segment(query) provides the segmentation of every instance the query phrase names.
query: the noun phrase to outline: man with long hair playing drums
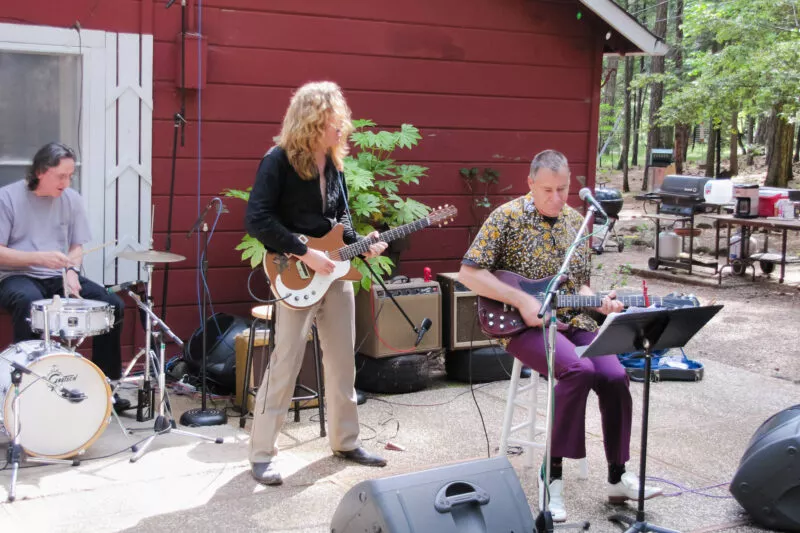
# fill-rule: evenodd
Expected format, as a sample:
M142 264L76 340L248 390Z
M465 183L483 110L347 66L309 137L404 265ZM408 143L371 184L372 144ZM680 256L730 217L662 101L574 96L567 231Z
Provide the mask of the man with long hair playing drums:
M329 275L334 271L335 265L325 252L308 246L296 234L323 238L337 223L344 226L343 242L350 245L361 239L354 230L347 204L347 192L343 172L343 158L347 152L347 137L352 128L349 109L339 87L331 82L317 82L300 86L291 99L276 146L269 150L260 163L247 207L246 226L249 234L260 240L269 251L294 255L314 272ZM256 397L249 455L254 479L262 484L277 485L283 481L273 459L277 453L276 441L287 413L296 378L300 370L308 331L316 317L324 361L325 394L328 411L330 445L336 456L368 466L385 466L386 460L369 453L361 447L354 380L355 309L353 288L350 281L334 281L321 301L306 309L291 309L277 303L276 344ZM378 255L386 249L386 243L375 242L377 231L366 237L373 241L366 256Z
M53 142L39 149L25 178L0 188L0 306L12 315L14 343L37 338L29 322L32 302L65 294L104 302L114 307L114 327L107 333L94 337L92 360L110 380L118 380L121 374L121 335L124 304L118 296L107 293L104 288L81 275L83 246L91 237L86 213L79 193L70 187L75 168L76 156L72 149L62 144ZM130 408L130 401L115 396L115 408L118 412Z

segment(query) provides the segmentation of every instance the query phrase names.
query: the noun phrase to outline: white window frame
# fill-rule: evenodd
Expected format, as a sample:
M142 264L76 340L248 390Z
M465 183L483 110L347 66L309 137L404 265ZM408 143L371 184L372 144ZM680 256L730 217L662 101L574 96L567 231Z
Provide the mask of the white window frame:
M0 50L40 53L81 55L82 59L82 121L80 134L81 172L81 195L87 210L92 239L84 248L88 250L112 241L111 245L86 255L83 262L86 276L99 283L110 284L140 279L143 274L135 261L116 261L116 254L125 249L146 249L150 247L151 229L153 51L153 35L120 34L95 30L80 30L42 26L0 23ZM129 202L134 190L139 202Z

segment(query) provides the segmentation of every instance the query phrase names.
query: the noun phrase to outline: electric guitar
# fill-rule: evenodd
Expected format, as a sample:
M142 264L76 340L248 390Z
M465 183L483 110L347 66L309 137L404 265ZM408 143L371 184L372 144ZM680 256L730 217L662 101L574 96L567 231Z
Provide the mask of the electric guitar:
M410 223L380 233L377 241L364 239L351 245L344 245L343 238L344 225L337 224L324 237L316 238L299 235L300 240L310 248L323 251L335 264L334 273L327 275L315 272L294 256L280 253L267 252L264 257L263 264L273 294L285 306L295 309L304 309L312 306L322 299L333 282L339 279L357 281L362 277L358 270L351 266L350 260L359 255L368 252L370 245L378 241L387 243L433 225L445 225L457 215L457 208L446 205L430 212L427 216Z
M487 336L495 338L513 336L528 328L518 310L504 303L485 297L477 296L477 310L479 323L482 330ZM534 296L540 301L544 301L546 289L553 277L531 280L510 271L499 270L492 273L501 281ZM559 294L556 300L558 308L601 307L604 295ZM671 293L665 297L648 296L649 303L661 307L694 307L700 304L694 296ZM641 307L645 306L644 296L640 294L634 295L617 295L617 300L622 302L625 307L634 306Z

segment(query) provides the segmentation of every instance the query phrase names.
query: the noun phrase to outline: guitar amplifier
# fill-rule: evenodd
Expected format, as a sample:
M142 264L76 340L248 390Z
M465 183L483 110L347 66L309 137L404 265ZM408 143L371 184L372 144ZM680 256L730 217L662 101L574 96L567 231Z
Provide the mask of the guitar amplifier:
M451 351L488 346L497 342L484 335L477 320L477 296L475 292L471 291L465 286L457 281L457 273L442 273L437 275L443 294L443 336L445 348Z
M420 278L405 278L401 280L386 282L386 287L414 324L418 328L425 318L430 318L432 324L419 345L414 347L417 336L396 306L378 283L373 283L369 291L360 290L356 296L356 348L358 353L376 358L387 357L410 353L424 353L442 349L442 342L440 324L442 302L440 284L434 281L425 282Z

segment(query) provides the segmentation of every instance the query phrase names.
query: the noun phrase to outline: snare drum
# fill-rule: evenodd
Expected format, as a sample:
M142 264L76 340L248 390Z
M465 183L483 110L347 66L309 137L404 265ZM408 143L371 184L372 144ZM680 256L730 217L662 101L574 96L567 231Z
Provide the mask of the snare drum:
M48 348L42 340L31 340L12 345L0 354L0 419L9 436L13 438L15 431L15 421L13 409L15 390L11 382L11 360L29 369L31 373L22 375L19 400L20 443L28 454L53 458L67 458L84 452L103 432L110 421L112 404L110 387L103 373L90 361L52 342ZM70 400L68 392L74 393Z
M113 306L101 301L72 298L61 299L55 305L51 299L38 300L33 302L31 308L31 329L35 332L44 333L45 312L48 316L50 335L59 337L66 340L72 340L90 336L99 335L110 331L114 324L114 311Z

